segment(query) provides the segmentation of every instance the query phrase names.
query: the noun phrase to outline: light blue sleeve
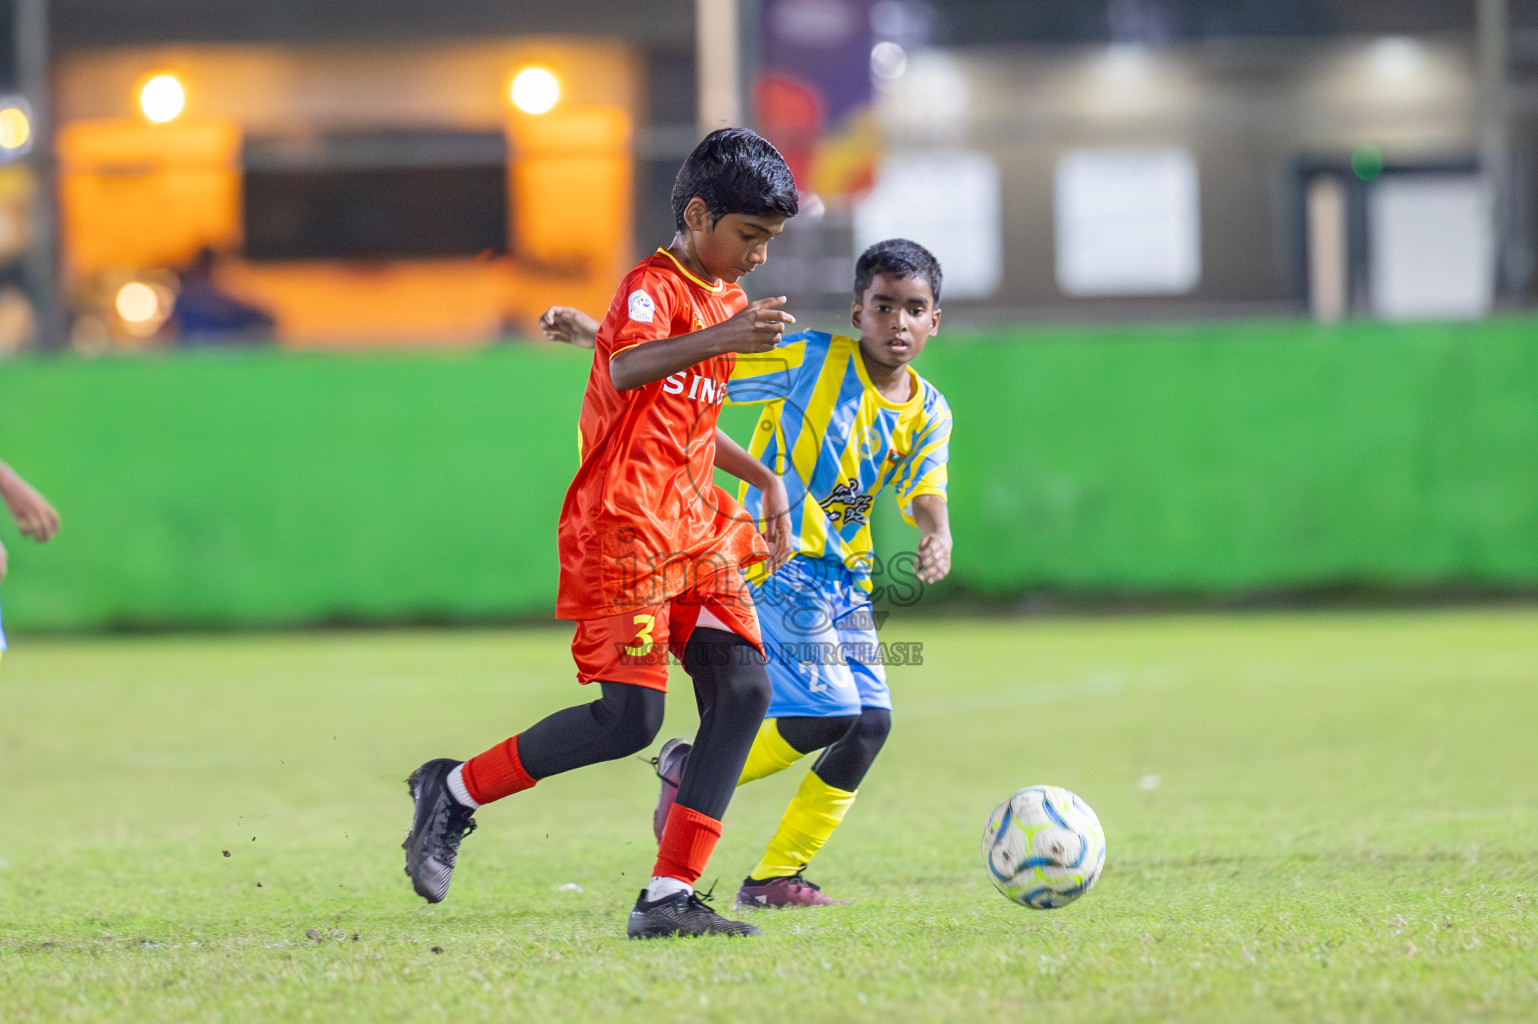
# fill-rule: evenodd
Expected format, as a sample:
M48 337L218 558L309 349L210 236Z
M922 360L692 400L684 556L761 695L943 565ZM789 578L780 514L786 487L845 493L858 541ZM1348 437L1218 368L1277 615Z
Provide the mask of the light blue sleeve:
M763 353L738 354L727 390L727 401L731 404L757 404L775 401L787 397L794 388L798 373L804 364L809 341L815 340L817 332L806 331L787 336L775 348Z
M943 397L938 394L923 429L915 438L914 446L899 477L895 482L894 492L904 519L913 525L910 507L914 499L922 495L933 494L946 497L948 484L948 451L952 425L951 412Z

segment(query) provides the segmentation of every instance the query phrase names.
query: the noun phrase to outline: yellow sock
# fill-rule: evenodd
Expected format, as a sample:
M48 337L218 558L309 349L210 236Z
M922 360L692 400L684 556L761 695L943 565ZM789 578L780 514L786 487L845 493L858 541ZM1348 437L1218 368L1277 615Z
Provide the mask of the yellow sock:
M809 770L783 816L777 831L769 843L763 858L750 875L758 880L794 875L808 863L836 829L858 794L829 786Z
M779 733L776 718L763 721L753 743L739 780L739 785L774 774L790 766L805 755L795 750Z

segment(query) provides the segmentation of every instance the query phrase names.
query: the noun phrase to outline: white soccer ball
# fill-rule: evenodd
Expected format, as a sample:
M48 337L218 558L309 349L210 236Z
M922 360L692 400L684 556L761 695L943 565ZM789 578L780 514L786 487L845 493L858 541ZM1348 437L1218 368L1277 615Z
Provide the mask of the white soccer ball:
M982 851L987 874L997 889L1014 902L1035 909L1054 909L1072 903L1092 887L1103 869L1106 849L1103 829L1094 811L1076 795L1062 787L1038 785L1018 790L992 812L983 836Z

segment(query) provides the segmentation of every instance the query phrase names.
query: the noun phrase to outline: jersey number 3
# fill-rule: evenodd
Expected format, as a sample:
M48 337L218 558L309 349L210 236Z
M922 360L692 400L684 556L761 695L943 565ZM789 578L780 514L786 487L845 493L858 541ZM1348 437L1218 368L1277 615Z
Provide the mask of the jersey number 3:
M655 621L655 615L642 613L634 616L633 622L640 627L634 639L636 642L624 648L625 653L634 657L642 657L649 654L652 650L655 642L652 635Z

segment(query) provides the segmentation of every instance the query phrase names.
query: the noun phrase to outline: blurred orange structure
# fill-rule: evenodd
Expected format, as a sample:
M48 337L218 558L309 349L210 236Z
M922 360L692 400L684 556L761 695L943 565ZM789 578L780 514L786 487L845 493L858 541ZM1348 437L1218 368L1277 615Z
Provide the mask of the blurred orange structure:
M239 167L241 136L237 124L221 120L178 121L161 125L125 120L76 121L62 126L59 133L60 201L71 271L89 273L108 269L157 267L183 262L200 243L226 248L239 243L240 178Z
M602 310L632 255L632 130L636 108L635 60L619 43L546 39L378 48L209 46L175 50L127 48L75 54L60 67L59 114L60 199L66 286L79 308L108 311L110 294L122 283L179 266L204 244L230 255L220 270L220 284L276 316L280 340L291 346L484 342L530 324L553 301ZM508 140L509 254L430 259L246 261L242 248L242 144L251 135L302 140L338 131L501 131ZM560 99L546 113L526 114L513 107L508 88L516 71L537 63L560 81ZM151 74L172 74L186 87L186 113L158 124L136 109L139 87Z

